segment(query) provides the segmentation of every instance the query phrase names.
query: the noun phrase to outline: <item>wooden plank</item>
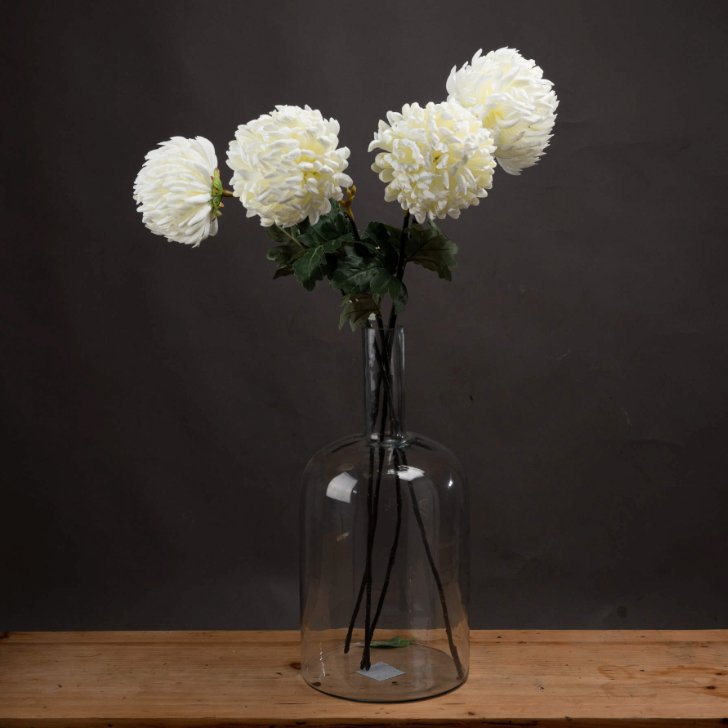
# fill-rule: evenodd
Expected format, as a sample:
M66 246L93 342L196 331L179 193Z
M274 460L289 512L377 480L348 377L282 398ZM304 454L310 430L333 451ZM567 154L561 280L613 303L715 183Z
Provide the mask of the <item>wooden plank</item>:
M10 728L56 728L75 726L96 728L287 725L310 726L441 725L608 726L728 725L728 630L694 631L477 631L472 634L471 675L466 685L451 693L429 700L404 704L360 704L325 696L309 688L299 676L298 632L111 632L5 633L0 636L0 726Z

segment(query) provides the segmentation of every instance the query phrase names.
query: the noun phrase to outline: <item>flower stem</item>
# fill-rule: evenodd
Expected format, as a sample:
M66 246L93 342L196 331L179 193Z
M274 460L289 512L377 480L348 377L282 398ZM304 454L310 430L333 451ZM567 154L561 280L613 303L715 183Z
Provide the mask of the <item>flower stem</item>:
M404 247L409 230L409 226L411 218L409 211L407 211L404 217L400 239L399 261L398 262L397 278L401 281L403 277L406 260L406 252Z
M364 648L360 665L361 669L369 670L371 665L370 658L371 643L373 638L373 630L371 618L371 610L373 579L372 570L372 556L379 509L379 500L385 455L383 445L386 429L388 400L386 395L390 387L384 382L381 410L382 410L380 432L378 444L378 468L375 495L369 513L369 524L366 562L368 566L365 570L366 588L365 617L365 633ZM370 442L370 452L373 453L373 446ZM373 458L370 454L370 463Z
M371 606L372 576L372 558L373 538L374 534L373 527L374 516L372 487L373 483L373 466L374 456L373 449L370 447L370 474L367 493L367 546L364 578L366 586L365 617L365 632L364 649L360 664L360 669L368 670L370 667L370 649L371 639L370 628Z
M381 314L377 314L376 318L381 340L381 348L375 345L375 352L379 363L380 375L373 414L376 422L381 407L380 437L376 444L370 443L370 453L369 480L367 494L367 548L365 568L346 636L344 650L345 654L349 651L355 622L365 595L365 623L364 648L360 664L361 669L369 670L371 665L370 650L374 632L382 611L399 545L402 517L402 486L397 470L400 464L407 464L406 454L395 445L392 449L395 475L397 514L395 533L389 554L384 579L373 618L371 612L373 580L372 556L378 516L382 474L385 455L384 448L388 411L392 402L392 385L390 368L391 350L397 318L396 310L393 305L389 319L389 329L385 334L384 323ZM455 666L458 678L463 677L464 671L454 639L444 590L440 574L434 559L414 488L411 481L408 485L413 510L430 569L438 591L449 647ZM405 244L411 216L406 212L401 232L397 277L401 282L406 264ZM379 461L375 486L374 481L374 446L378 447ZM392 421L393 430L397 432L399 423ZM393 418L396 411L392 405L390 414ZM349 218L353 225L352 230L357 231L353 219Z
M353 236L356 241L360 241L361 240L357 225L355 221L353 216L347 215L351 227Z
M366 577L366 571L361 581L359 590L353 611L349 623L344 646L344 653L346 654L350 651L350 647L354 628L366 587L367 582Z
M376 445L370 442L368 496L367 525L367 551L364 571L345 639L344 654L349 653L355 623L365 594L367 598L365 604L365 631L364 650L361 662L361 669L369 669L370 661L370 648L373 632L371 613L372 567L371 558L378 517L378 509L384 460L383 442L386 431L387 411L391 398L391 389L388 371L379 348L375 345L375 351L379 365L379 376L372 410L373 422L378 421L380 414L380 398L381 400L381 420L379 440ZM379 458L373 514L369 507L369 497L373 482L373 469L374 449L377 445ZM386 346L381 313L377 317L383 345Z
M397 513L394 537L390 551L383 584L374 617L372 621L371 632L374 632L382 610L396 556L399 541L402 519L402 504L401 483L397 469L399 465L399 451L395 448L393 453L395 462L395 473L396 501Z
M383 460L381 448L379 452L379 463L374 501L371 509L371 495L374 482L374 446L370 444L369 457L369 471L367 495L367 548L364 572L346 635L344 649L345 654L349 652L355 623L365 594L366 592L367 598L365 609L365 652L368 660L368 653L366 645L371 643L370 615L371 605L372 572L371 555L378 517L378 507L383 467ZM370 669L365 663L363 654L361 666L362 669ZM369 640L366 639L369 633ZM377 415L375 411L375 419Z
M344 654L349 652L354 628L361 604L366 593L365 612L365 631L364 648L360 668L368 670L370 665L370 652L373 633L373 624L371 616L372 565L371 561L378 509L378 497L374 499L375 511L370 510L373 479L373 461L374 445L370 443L370 457L369 480L367 494L367 547L365 567L344 643ZM381 484L384 454L382 449L386 428L388 404L391 400L391 379L389 375L390 341L385 333L383 317L378 311L376 318L382 344L382 352L376 347L381 377L375 399L374 413L374 422L378 418L381 398L381 419L379 445L379 464L376 489L378 495ZM405 262L404 247L410 216L408 211L404 218L400 242L397 275L400 281L403 275ZM342 206L350 222L355 239L359 240L359 233L351 211L351 200ZM380 594L375 621L379 618L386 588L384 594ZM389 322L391 330L396 322L396 313L393 305ZM396 549L396 542L390 552L389 564L393 565ZM385 581L388 587L388 576Z
M357 242L361 240L356 223L352 207L354 198L356 194L356 188L353 184L350 188L346 188L343 193L343 199L338 202L340 206L349 220L354 238Z
M449 647L456 669L458 680L465 674L454 639L445 595L440 574L434 559L429 542L419 506L417 502L413 482L408 482L413 509L429 565L437 588L442 610ZM370 634L373 632L379 617L389 583L390 572L396 557L396 550L398 546L401 514L400 485L400 480L397 474L397 468L401 460L403 465L407 466L407 459L406 452L395 446L393 454L395 461L395 477L397 488L398 505L396 532L389 556L387 570ZM384 386L384 404L391 400L392 394L390 364L389 356L383 357L379 355L380 364Z
M434 559L419 506L417 502L413 482L408 482L413 509L429 565L437 588L442 610L449 647L455 666L458 679L462 678L464 671L454 639L445 595L440 574ZM397 474L397 466L401 457L402 464L407 465L406 452L395 447L393 453L395 461L395 477L397 488L397 521L395 537L391 547L385 577L376 612L369 633L372 634L379 618L389 584L389 579L396 555L399 539L399 531L401 518L400 480ZM387 349L383 355L375 349L378 354L384 387L383 394L384 405L391 401L392 394L390 364L390 356ZM393 318L396 323L396 313Z
M464 672L457 648L454 642L445 595L440 575L434 560L429 543L421 513L412 482L408 482L413 509L431 571L437 587L442 609L450 651L456 668L458 680L463 677Z
M400 245L397 272L396 276L400 283L403 279L406 262L406 252L405 247L407 236L409 231L410 215L408 210L404 217L400 239ZM395 307L393 303L390 313L388 328L389 328L389 335L393 336L393 330L396 324L396 320L397 316Z

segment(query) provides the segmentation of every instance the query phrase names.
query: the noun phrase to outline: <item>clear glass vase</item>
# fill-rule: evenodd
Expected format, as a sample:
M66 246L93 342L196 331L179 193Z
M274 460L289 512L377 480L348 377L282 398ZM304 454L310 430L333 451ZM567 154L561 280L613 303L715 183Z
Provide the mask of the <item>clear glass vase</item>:
M308 684L325 693L354 700L373 702L397 702L431 697L454 689L467 679L469 651L468 602L468 519L465 483L459 463L449 450L428 438L407 431L404 424L404 334L402 328L381 329L371 325L363 330L364 377L366 432L338 440L316 453L305 468L302 498L301 600L302 674Z

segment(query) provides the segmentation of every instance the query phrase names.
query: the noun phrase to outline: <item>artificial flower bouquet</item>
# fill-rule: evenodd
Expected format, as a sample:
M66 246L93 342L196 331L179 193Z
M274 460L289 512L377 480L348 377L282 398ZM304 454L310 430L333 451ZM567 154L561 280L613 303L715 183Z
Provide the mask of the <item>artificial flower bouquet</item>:
M539 160L551 138L558 102L553 87L536 64L513 49L503 48L484 55L479 50L470 62L452 70L446 83L447 101L408 104L381 121L368 150L376 153L372 167L385 185L385 200L398 202L405 214L401 228L373 221L360 232L353 211L355 188L346 171L350 149L338 146L339 122L312 108L283 105L238 128L228 148L227 163L233 173L230 190L223 188L213 145L203 137L173 137L148 153L134 184L134 198L147 228L169 240L195 246L217 233L224 197L238 197L250 217L257 216L275 244L267 254L276 266L274 277L293 276L309 291L324 278L342 295L341 323L359 327L372 317L381 321L383 298L392 299L391 324L408 301L403 276L407 263L419 264L450 281L457 248L436 226L435 219L458 218L462 210L479 203L491 189L496 163L507 173L516 175Z

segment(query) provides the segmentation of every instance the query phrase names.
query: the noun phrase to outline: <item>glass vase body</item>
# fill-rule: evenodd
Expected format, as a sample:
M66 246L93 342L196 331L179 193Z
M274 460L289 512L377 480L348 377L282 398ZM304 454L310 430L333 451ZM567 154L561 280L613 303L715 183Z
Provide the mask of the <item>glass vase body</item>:
M383 329L368 327L363 330L365 433L346 437L323 448L311 458L304 472L302 497L301 600L302 675L308 684L323 692L345 698L369 702L398 702L429 697L455 689L467 679L469 650L468 603L468 518L465 482L460 465L450 450L430 439L404 429L404 334L401 328Z

